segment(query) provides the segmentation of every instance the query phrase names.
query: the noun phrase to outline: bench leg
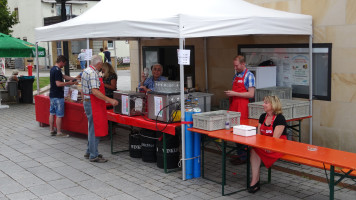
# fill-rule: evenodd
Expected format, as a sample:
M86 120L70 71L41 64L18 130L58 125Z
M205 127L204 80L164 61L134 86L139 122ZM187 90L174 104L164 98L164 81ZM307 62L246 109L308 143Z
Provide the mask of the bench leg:
M268 170L268 183L271 183L271 166Z
M330 190L329 193L330 191L329 198L331 200L335 199L334 198L334 167L332 164L330 167L330 174L329 189Z

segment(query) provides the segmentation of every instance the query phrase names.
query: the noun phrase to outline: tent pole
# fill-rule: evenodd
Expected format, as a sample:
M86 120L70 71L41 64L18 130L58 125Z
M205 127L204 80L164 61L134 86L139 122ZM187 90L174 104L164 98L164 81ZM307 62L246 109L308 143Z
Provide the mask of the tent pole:
M37 64L36 68L37 80L36 78L37 86L37 95L41 94L40 93L39 77L39 64L38 49L38 42L36 42L36 66Z
M313 65L312 67L313 59L312 55L313 49L312 47L313 35L310 35L309 38L309 64L310 68L309 73L309 95L310 111L309 110L310 116L314 116L313 115L312 110L312 106L313 88ZM313 135L312 130L313 132L313 125L312 120L313 122L312 117L309 120L309 125L310 123L309 130L309 143L312 144L312 139Z
M141 38L138 38L138 79L137 79L139 83L141 80L141 75L143 68L141 56L142 56L141 53L142 55L141 46ZM138 91L138 88L137 89Z
M205 79L206 89L205 89L208 94L209 91L208 80L208 76L207 61L207 38L204 38L204 56L205 72Z
M185 120L185 104L184 91L184 68L183 64L180 64L180 90L181 108L181 122L184 122ZM185 180L186 180L186 168L185 157L186 159L185 152L185 127L184 123L182 123L181 127L182 149L182 179ZM179 38L179 49L182 50L183 50L183 38Z
M87 51L90 47L89 46L89 38L87 38ZM89 67L89 58L87 57L86 56L87 60L87 67Z

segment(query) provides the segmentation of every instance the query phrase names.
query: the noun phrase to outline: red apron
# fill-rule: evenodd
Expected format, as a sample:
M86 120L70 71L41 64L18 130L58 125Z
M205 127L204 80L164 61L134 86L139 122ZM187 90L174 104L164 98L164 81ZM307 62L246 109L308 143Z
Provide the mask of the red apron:
M249 99L247 98L234 97L230 97L230 106L229 110L232 111L240 112L241 113L241 117L240 120L248 119L248 107ZM246 69L244 74L242 78L236 77L233 83L232 90L233 91L241 93L248 92L245 87L244 82L245 76L248 70Z
M108 133L108 125L107 114L106 105L105 101L98 98L94 95L90 93L90 98L92 110L92 112L94 127L95 136L98 137L102 137L107 135ZM100 82L100 86L99 88L100 92L104 94L105 96L105 89L104 84L102 78L99 78ZM91 65L90 67L95 71L95 70Z
M265 149L255 148L253 148L255 151L259 156L266 167L266 168L270 168L273 164L276 161L281 157L284 155L284 154L276 152L270 152L272 151L266 152L266 150ZM270 136L268 137L273 137L273 123L275 119L276 116L274 115L270 125L268 126L265 125L265 122L267 118L267 114L263 123L260 128L261 135ZM280 139L287 139L286 135L282 135L281 134Z

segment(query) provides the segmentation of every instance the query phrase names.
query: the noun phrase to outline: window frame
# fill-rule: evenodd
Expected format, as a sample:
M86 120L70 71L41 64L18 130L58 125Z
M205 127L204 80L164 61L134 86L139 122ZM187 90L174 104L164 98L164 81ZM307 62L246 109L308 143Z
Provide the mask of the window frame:
M315 90L313 86L313 95L312 99L314 100L318 100L331 101L331 82L332 66L331 68L332 60L332 43L316 43L311 45L313 49L320 48L327 48L328 50L328 64L327 69L328 67L327 80L327 95L315 95L314 90ZM241 51L242 48L309 48L309 44L303 43L299 44L256 44L238 45L238 55L243 54ZM293 93L292 95L293 97L302 98L309 98L309 94L303 94ZM318 84L314 82L316 81L313 77L313 81L312 83L313 85ZM315 68L313 64L313 74L315 73L316 67ZM314 63L314 58L313 61Z

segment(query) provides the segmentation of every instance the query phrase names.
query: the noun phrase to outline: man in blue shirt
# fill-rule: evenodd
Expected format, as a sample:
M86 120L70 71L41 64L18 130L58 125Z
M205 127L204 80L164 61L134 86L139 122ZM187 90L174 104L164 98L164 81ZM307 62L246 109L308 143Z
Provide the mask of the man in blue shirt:
M66 134L63 134L61 131L62 118L64 117L64 86L71 85L75 84L75 78L67 76L68 75L63 75L61 70L65 65L67 61L67 58L61 55L57 58L56 65L51 68L50 73L50 95L49 93L50 101L50 113L49 120L50 130L50 134L53 136L57 135L58 136L67 137L70 135ZM54 115L56 115L56 119L57 133L54 129ZM71 80L68 82L63 82L63 79L67 80Z
M141 77L141 81L138 86L141 93L142 92L154 91L154 82L157 81L162 81L167 80L167 78L162 76L161 76L163 72L163 68L161 64L155 64L151 66L152 76L151 76L147 78L147 75L143 72L142 71Z
M85 58L85 50L83 49L81 49L81 53L78 55L78 59L80 62L81 69L84 70L85 68L86 61Z

